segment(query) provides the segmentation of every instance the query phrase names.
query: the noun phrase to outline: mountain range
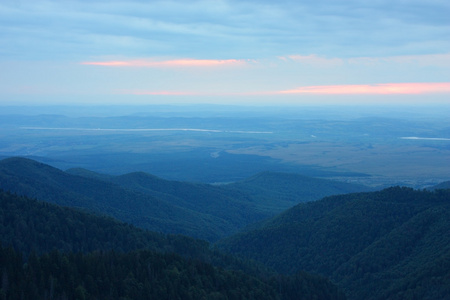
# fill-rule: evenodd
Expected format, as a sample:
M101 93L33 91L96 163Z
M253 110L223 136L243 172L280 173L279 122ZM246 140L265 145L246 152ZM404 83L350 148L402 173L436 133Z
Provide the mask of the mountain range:
M194 298L206 294L212 299L222 294L233 300L239 288L249 297L256 297L251 291L252 281L261 299L344 299L341 288L349 299L448 299L450 295L450 192L446 182L423 191L399 186L378 191L362 186L286 173L263 172L241 181L218 185L171 181L141 172L118 175L99 174L85 169L62 170L28 159L15 157L0 160L0 190L1 209L0 220L1 252L12 259L0 261L9 274L22 278L32 276L24 269L15 274L13 263L19 261L20 253L26 256L40 255L34 261L37 269L50 264L57 270L100 261L114 261L114 268L103 273L123 271L135 276L107 278L87 270L76 270L76 286L65 287L69 290L87 291L98 298L107 297L98 293L99 283L86 284L93 275L111 282L128 281L131 285L122 288L140 287L135 292L146 292L148 278L127 268L135 263L153 265L163 261L158 272L164 279L158 286L167 290L169 279L192 278L192 282L181 281L178 295ZM12 281L3 275L2 284L7 287L36 289L21 281L24 286L4 284ZM54 274L41 272L40 282L52 282ZM115 289L113 282L108 288L116 294L131 295ZM0 294L11 293L11 289L0 288ZM237 279L245 282L244 286L235 285ZM201 261L201 266L184 259ZM246 273L242 277L228 271ZM207 286L197 285L198 281L207 282ZM171 252L182 257L165 256ZM151 274L156 274L152 267L146 270ZM49 293L52 287L42 286ZM51 248L59 252L50 255ZM13 246L11 251L2 246ZM69 276L61 272L62 279ZM82 256L73 256L77 251Z
M326 195L367 190L371 188L292 174L263 173L244 181L226 185L201 184L164 180L146 173L137 172L116 176L100 174L83 169L72 169L65 171L26 158L12 157L0 161L0 188L12 192L56 204L87 209L96 213L108 215L143 228L161 232L182 234L213 241L234 233L248 225L274 215L303 201L317 200ZM282 177L288 180L283 183ZM288 184L293 187L287 189Z

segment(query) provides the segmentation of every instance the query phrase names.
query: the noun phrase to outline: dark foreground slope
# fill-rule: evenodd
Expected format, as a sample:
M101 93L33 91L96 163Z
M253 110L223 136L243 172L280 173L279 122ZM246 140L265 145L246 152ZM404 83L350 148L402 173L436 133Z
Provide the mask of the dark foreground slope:
M280 276L274 277L266 270L255 265L209 249L208 243L181 236L169 236L145 231L109 218L92 215L75 209L39 202L0 191L0 270L2 270L2 281L0 292L2 299L314 299L344 299L343 294L326 279L302 273L292 276Z
M254 258L282 272L291 273L300 270L317 273L329 277L344 289L350 299L407 299L415 297L419 299L448 299L450 295L450 218L450 190L432 192L428 192L396 187L377 192L336 196L317 201L299 205L274 218L255 230L236 235L219 243L221 248L248 258Z

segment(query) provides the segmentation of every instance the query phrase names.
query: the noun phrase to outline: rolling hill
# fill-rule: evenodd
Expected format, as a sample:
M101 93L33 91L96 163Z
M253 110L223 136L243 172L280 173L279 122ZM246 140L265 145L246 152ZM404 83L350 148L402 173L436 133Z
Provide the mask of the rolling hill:
M85 169L70 169L65 172L51 166L28 159L16 157L0 160L0 188L22 195L61 205L83 208L101 214L108 215L143 228L161 232L182 234L213 241L234 233L240 229L274 215L301 202L316 200L326 195L367 190L367 187L328 180L312 178L294 174L264 172L243 181L225 185L213 185L165 180L143 172L137 172L116 176L96 173Z
M450 189L450 181L444 181L446 182L442 182L436 185L431 187L432 188L428 188L429 190L446 189Z
M251 196L257 203L259 210L274 213L279 213L300 203L318 200L326 196L375 190L366 186L336 181L327 179L315 178L293 173L267 172L261 172L245 180L222 186L226 189L243 192Z
M291 273L303 270L327 276L344 289L350 299L443 299L450 298L450 194L450 190L442 190L434 192L418 191L407 188L394 187L378 192L353 194L328 197L318 201L300 204L265 222L258 228L232 236L218 243L218 247L243 257L255 259L284 273Z
M309 177L293 173L269 172L261 172L247 179L233 183L216 185L165 180L143 172L134 172L118 176L114 176L96 173L88 170L78 168L65 171L71 174L83 176L88 178L99 179L114 183L128 189L153 196L160 199L164 199L174 204L207 213L223 213L232 215L235 222L243 218L248 221L253 221L271 217L302 202L318 200L326 196L374 190L366 186L325 179ZM249 220L248 208L255 210L256 218Z
M240 228L231 220L226 220L213 215L203 214L199 212L178 206L168 202L151 196L125 189L113 183L101 180L72 175L44 164L32 160L21 158L9 158L0 161L0 188L18 194L61 205L82 208L104 215L108 215L137 226L159 232L183 234L209 240L213 240L230 233Z
M250 196L240 191L229 190L216 186L208 184L173 181L165 180L155 176L142 172L135 172L117 176L110 176L91 172L91 171L78 169L74 170L70 169L66 171L72 174L76 174L90 178L100 178L105 181L112 183L127 190L159 199L171 204L204 214L212 215L231 222L239 228L253 222L273 215L273 213L263 213L258 211L255 203L251 201Z

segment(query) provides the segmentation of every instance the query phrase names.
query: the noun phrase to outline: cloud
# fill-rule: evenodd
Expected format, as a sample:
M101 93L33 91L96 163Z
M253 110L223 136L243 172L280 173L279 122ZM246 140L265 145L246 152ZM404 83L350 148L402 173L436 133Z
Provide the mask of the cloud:
M305 53L315 53L320 56L337 57L372 56L408 54L433 54L438 49L448 49L450 28L447 13L450 8L447 1L419 1L383 0L372 2L357 0L348 1L326 0L311 2L279 1L238 1L234 0L196 1L123 1L119 0L105 1L101 0L83 1L22 0L18 1L0 1L0 55L9 57L13 56L40 59L52 58L95 57L101 55L109 55L129 57L161 56L184 57L231 57L260 58L295 53L300 49Z
M182 96L260 96L283 95L301 94L318 95L405 95L434 94L439 93L450 94L450 82L444 82L442 83L393 83L357 85L332 85L310 86L306 86L288 90L276 91L231 92L217 92L195 91L169 91L147 90L119 90L115 92L119 94L140 95Z
M206 67L229 66L234 66L243 65L247 63L247 62L243 60L231 59L222 60L202 59L175 59L173 60L158 61L152 60L131 60L109 61L102 61L82 62L81 65L92 65L110 67L145 67L149 68L182 67Z
M0 90L20 90L20 86L42 88L63 87L68 91L82 91L86 95L90 93L106 94L115 89L124 89L124 93L179 96L186 95L222 96L231 99L235 96L254 96L273 95L274 99L288 94L358 95L390 93L408 95L433 93L446 93L450 64L450 19L448 15L450 2L442 0L379 0L370 2L362 0L273 1L265 0L166 0L147 1L141 0L73 0L67 1L45 0L0 1L0 70Z
M300 87L295 89L279 91L278 94L311 94L334 95L338 95L342 94L351 95L359 94L357 95L371 94L384 95L407 94L419 94L442 93L450 93L450 82L445 82L441 83L391 83L367 85L336 85L310 86Z

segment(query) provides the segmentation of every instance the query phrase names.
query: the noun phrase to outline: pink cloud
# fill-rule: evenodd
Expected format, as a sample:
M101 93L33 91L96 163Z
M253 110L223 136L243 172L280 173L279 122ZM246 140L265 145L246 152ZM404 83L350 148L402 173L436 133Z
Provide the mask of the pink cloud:
M216 91L218 92L194 91L140 90L116 90L117 94L140 95L180 96L252 96L285 95L301 94L320 95L391 95L408 94L412 95L417 94L446 93L450 93L450 82L442 83L392 83L368 85L334 85L312 86L307 86L289 90L275 91L226 92Z
M244 60L239 60L233 59L221 60L199 59L177 59L175 60L167 60L163 61L149 60L134 60L112 61L103 61L83 62L80 64L87 65L91 65L111 67L146 67L153 68L176 67L204 67L227 66L243 65L247 62Z
M446 82L442 83L392 83L368 85L336 85L314 86L307 86L289 90L278 91L277 94L335 94L333 95L342 94L416 94L439 93L450 93L450 82Z

